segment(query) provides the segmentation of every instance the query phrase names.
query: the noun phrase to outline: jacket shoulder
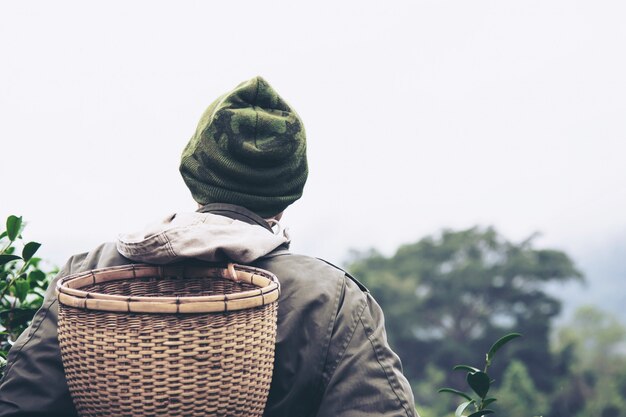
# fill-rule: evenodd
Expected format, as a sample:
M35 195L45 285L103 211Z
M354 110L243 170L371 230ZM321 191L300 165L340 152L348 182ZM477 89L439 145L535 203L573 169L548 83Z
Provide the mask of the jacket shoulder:
M343 269L325 259L296 254L289 253L262 259L254 264L260 267L269 270L277 275L280 282L282 278L288 281L294 280L298 281L303 280L314 280L317 286L319 291L327 290L329 286L331 287L339 281L343 282L346 277L355 284L362 292L370 292L367 288L353 276Z
M337 269L343 273L348 278L356 284L361 291L369 293L369 290L356 278L348 272L341 268L335 265L328 261L321 258L317 258L320 260Z

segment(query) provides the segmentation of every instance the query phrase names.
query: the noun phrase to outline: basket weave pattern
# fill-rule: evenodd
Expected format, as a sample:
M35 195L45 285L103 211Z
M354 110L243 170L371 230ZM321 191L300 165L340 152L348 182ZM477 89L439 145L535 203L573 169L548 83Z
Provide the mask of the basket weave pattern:
M102 311L59 304L59 340L66 377L76 408L81 416L212 416L261 416L266 402L272 375L276 334L277 302L240 310L206 313L145 313ZM81 287L81 291L100 294L145 297L182 297L223 296L259 288L249 283L235 282L221 278L192 277L186 278L163 276L108 281Z

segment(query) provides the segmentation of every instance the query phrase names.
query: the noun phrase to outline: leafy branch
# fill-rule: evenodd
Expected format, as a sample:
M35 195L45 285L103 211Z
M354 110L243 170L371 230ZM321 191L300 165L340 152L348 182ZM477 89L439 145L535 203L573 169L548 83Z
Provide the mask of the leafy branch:
M522 336L518 333L510 333L497 340L491 347L485 357L485 365L482 371L478 368L467 365L456 365L453 369L456 371L467 371L466 382L473 392L473 395L465 392L451 388L443 388L439 389L439 393L449 393L461 397L464 401L457 408L455 412L455 417L482 417L494 413L495 411L486 407L497 401L497 398L487 396L494 381L487 373L497 352L506 344L512 340ZM469 407L474 407L474 412L468 415L464 414ZM472 398L474 394L477 398Z
M35 313L42 305L46 289L55 271L44 272L40 267L41 258L34 257L42 244L32 241L24 243L22 236L22 232L25 226L22 217L11 215L6 220L6 229L0 233L0 369L0 376L6 364L6 359L8 351L17 337L30 323ZM16 247L22 247L19 255Z

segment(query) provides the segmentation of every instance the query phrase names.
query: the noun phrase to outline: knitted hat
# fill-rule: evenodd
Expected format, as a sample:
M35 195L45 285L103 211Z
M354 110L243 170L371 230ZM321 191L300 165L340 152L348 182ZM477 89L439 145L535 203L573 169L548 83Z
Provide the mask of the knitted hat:
M289 205L301 197L308 173L306 154L306 143L304 127L298 115L262 77L256 77L238 85L235 89L221 96L209 106L201 118L195 133L183 151L180 167L180 172L194 199L201 204L220 202L243 206L263 217L270 217L282 211Z

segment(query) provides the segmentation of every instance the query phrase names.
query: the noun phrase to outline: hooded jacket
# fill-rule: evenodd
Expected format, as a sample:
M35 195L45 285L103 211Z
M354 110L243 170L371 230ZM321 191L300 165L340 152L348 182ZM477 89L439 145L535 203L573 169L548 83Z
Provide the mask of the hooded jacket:
M268 270L275 274L281 283L274 371L264 416L417 416L410 387L402 372L400 360L387 344L382 311L365 287L344 271L320 259L292 254L288 249L289 237L280 229L275 233L265 220L242 207L223 204L209 204L197 212L171 216L144 232L121 236L117 244L107 243L88 253L72 256L57 277L93 269L126 264L138 261L155 263L194 262L193 258L209 262L235 261ZM30 326L18 339L9 354L5 376L0 385L0 417L17 416L76 416L75 411L64 376L57 338L57 324L58 304L52 282L42 307L35 316Z

